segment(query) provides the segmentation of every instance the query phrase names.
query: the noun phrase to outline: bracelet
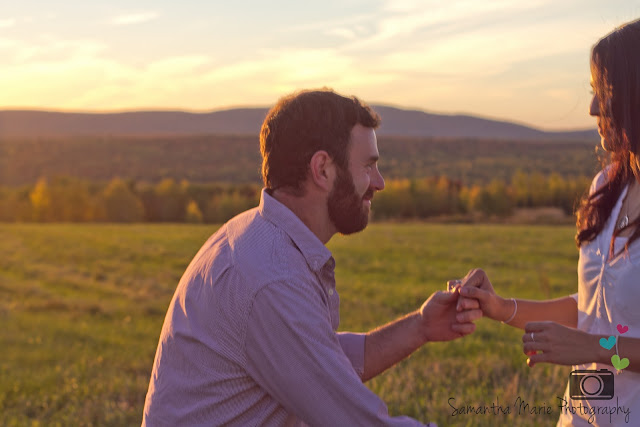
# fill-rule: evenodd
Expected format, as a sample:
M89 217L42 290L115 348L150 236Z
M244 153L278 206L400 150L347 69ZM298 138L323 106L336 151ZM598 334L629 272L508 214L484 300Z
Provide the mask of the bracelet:
M511 316L506 320L501 322L504 324L507 324L513 320L516 315L517 311L517 300L516 302L515 298L509 298L513 301L514 305L514 310Z

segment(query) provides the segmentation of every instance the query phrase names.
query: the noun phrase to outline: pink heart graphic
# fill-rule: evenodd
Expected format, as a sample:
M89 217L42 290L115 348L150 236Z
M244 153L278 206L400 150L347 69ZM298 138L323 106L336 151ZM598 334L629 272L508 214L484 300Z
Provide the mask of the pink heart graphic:
M623 326L620 324L618 324L617 327L618 332L621 334L623 334L627 332L629 328L627 325Z

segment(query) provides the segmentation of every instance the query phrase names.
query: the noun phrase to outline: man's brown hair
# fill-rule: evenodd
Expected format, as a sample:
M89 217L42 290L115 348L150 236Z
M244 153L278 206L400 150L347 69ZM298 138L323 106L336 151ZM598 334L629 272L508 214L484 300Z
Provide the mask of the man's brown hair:
M263 123L260 134L260 147L262 158L262 175L265 186L270 190L285 188L298 196L302 191L302 185L306 178L311 158L317 151L325 150L341 169L348 169L348 147L352 128L357 124L370 128L378 128L381 118L369 107L354 97L344 97L326 88L321 90L303 91L297 92L282 98L278 102L268 113Z

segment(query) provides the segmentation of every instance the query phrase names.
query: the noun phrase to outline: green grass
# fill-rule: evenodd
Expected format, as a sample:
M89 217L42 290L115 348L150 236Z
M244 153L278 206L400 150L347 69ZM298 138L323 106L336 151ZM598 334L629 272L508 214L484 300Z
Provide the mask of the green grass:
M106 426L139 425L157 341L167 306L182 273L197 250L216 227L183 225L5 225L0 225L0 339L0 425L93 425ZM471 267L484 267L501 295L529 298L557 297L575 292L577 255L571 227L405 224L372 224L365 232L349 237L337 236L328 244L337 262L336 277L341 298L341 330L365 331L418 308L433 291L445 288L446 280L463 276ZM404 414L443 425L476 426L515 425L553 425L558 417L557 396L562 396L570 368L545 365L527 368L520 344L521 331L487 320L480 320L476 333L455 342L428 344L406 360L367 384L386 401L392 415ZM454 407L498 404L511 407L511 415L453 415L447 400L455 398ZM512 405L518 396L532 406L552 406L552 415L517 414Z

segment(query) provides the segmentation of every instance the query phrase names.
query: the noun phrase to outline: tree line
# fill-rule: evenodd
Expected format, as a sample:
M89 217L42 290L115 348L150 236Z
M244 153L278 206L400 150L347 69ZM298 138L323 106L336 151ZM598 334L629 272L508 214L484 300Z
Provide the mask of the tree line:
M107 137L43 138L31 140L0 140L0 186L17 186L33 184L41 177L71 176L94 182L106 182L116 176L135 178L139 181L157 182L168 177L178 180L186 179L192 182L226 182L238 184L260 182L260 157L258 136L228 135L194 135L170 137ZM487 140L380 136L377 141L380 154L379 166L385 178L398 178L420 179L426 176L446 176L468 184L487 184L494 178L506 181L518 170L528 173L540 172L545 175L555 172L566 178L581 175L594 176L600 168L594 146L599 142Z
M0 222L150 222L222 223L243 211L258 205L261 187L256 184L193 183L186 180L178 181L168 178L156 183L115 178L105 184L67 177L49 179L42 178L33 185L18 187L0 187ZM415 179L387 179L385 190L376 194L373 204L374 219L425 219L439 216L462 215L468 214L505 217L513 213L514 209L524 207L558 207L571 216L577 201L588 188L590 180L586 177L566 178L554 173L546 175L516 171L508 182L496 179L486 184L465 185L461 182L444 176Z
M438 216L473 214L488 216L506 217L512 214L516 208L558 207L567 215L572 215L580 199L588 188L590 181L588 177L564 178L556 173L546 176L539 173L527 174L517 170L508 182L495 179L484 185L463 186L460 182L444 177L435 177L420 179L408 179L392 180L387 183L385 190L375 196L375 214L377 218L396 219L428 218Z

